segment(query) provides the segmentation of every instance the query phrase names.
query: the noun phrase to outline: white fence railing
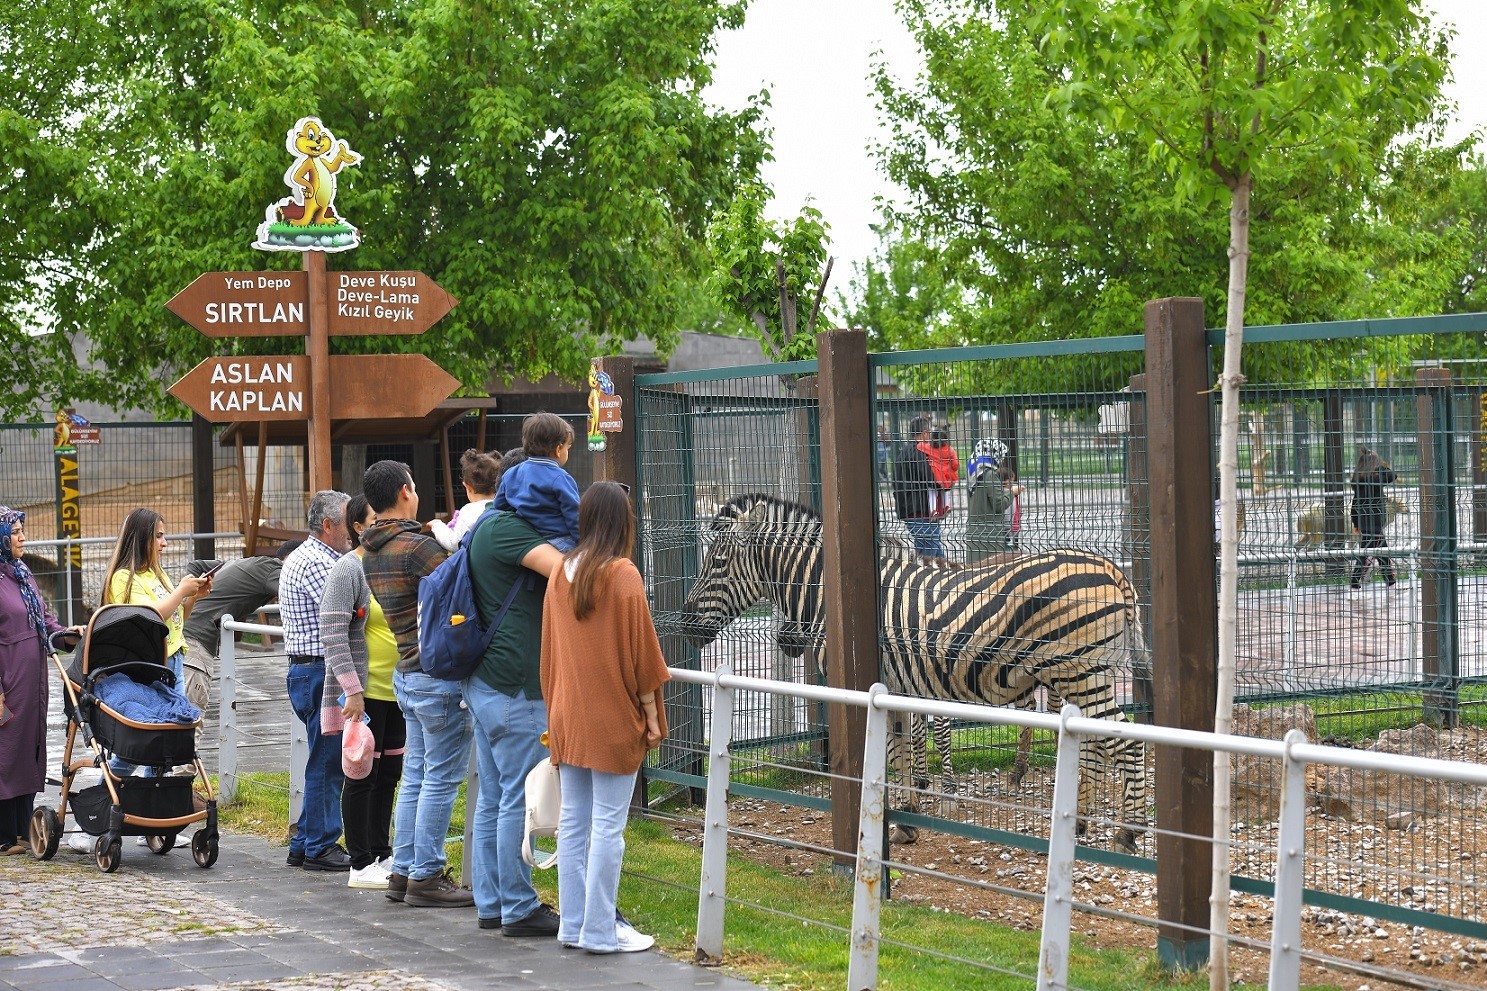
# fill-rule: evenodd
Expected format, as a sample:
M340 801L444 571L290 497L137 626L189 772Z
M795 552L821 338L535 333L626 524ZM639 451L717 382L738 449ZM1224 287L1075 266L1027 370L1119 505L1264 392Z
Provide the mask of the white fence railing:
M1040 990L1067 989L1073 912L1100 910L1075 898L1080 745L1090 739L1115 739L1271 759L1282 764L1282 780L1275 848L1273 923L1270 930L1268 987L1277 991L1297 990L1306 953L1301 942L1307 810L1306 773L1308 765L1387 773L1487 788L1487 765L1310 744L1298 729L1280 741L1085 718L1071 704L1058 714L895 696L880 684L865 692L733 675L727 664L711 673L671 668L674 680L712 688L706 796L695 945L699 961L722 960L726 927L730 768L736 694L745 691L865 709L867 722L862 781L847 982L852 991L877 987L883 879L890 868L882 845L888 797L886 761L891 714L912 714L992 725L1051 731L1057 735L1053 798L1049 816L1047 867L1038 969L1028 977ZM237 795L237 728L234 713L235 656L232 632L255 632L282 636L282 627L237 622L224 616L221 663L222 712L219 791L226 803ZM291 822L297 815L303 787L304 727L293 733ZM474 802L465 827L471 829ZM1387 979L1388 971L1370 968Z

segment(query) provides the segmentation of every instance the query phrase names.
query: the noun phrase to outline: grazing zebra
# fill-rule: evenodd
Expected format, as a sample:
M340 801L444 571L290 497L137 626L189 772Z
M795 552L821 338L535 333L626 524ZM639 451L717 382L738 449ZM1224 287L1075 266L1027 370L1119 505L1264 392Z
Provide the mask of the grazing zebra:
M1113 664L1142 644L1134 591L1118 567L1102 556L1067 550L1035 554L986 568L963 568L937 560L892 558L882 561L882 670L885 683L895 694L1024 707L1040 685L1054 697L1077 704L1086 716L1119 720L1125 717L1116 699ZM779 618L776 640L782 652L795 657L822 641L824 619L820 517L805 507L770 496L754 494L734 498L720 508L709 526L711 541L697 580L683 606L683 633L698 648L707 645L733 620L762 600L772 603ZM1095 758L1121 777L1125 824L1116 841L1125 850L1135 850L1134 824L1147 821L1144 749L1139 740L1085 740L1081 760ZM1081 777L1080 811L1092 812L1095 784L1089 774Z

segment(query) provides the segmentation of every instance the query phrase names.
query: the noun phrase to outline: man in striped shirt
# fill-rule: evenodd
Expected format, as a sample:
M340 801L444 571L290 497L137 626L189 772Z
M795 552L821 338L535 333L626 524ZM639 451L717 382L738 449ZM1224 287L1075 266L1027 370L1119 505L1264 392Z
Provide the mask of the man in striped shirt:
M319 712L325 676L324 649L320 634L320 606L328 574L337 559L351 549L345 514L348 496L336 490L321 490L312 496L306 516L310 535L284 562L279 581L279 594L289 665L287 679L290 704L296 716L305 724L309 746L301 812L291 839L286 864L307 870L344 872L350 870L350 857L337 843L342 831L340 804L342 782L340 737L320 734Z

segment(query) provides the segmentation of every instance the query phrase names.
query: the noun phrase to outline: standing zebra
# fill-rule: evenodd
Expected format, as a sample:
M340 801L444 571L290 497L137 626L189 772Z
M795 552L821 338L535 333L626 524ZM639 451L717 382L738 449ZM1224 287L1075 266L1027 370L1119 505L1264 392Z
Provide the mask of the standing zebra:
M1114 663L1142 644L1134 590L1118 567L1104 557L1077 551L1051 551L984 568L962 568L939 560L890 558L881 562L883 679L892 692L914 696L1023 707L1040 684L1093 718L1125 719L1116 697ZM683 606L683 632L698 648L712 642L727 624L761 600L771 602L780 618L776 640L782 652L795 657L822 640L824 619L820 518L808 508L770 496L754 494L733 498L719 510L709 526L711 541L697 580ZM1085 740L1081 760L1095 757L1121 777L1125 823L1116 835L1122 849L1135 850L1135 825L1147 819L1144 749L1139 740ZM1087 775L1081 777L1080 812L1087 816L1093 809L1095 782Z

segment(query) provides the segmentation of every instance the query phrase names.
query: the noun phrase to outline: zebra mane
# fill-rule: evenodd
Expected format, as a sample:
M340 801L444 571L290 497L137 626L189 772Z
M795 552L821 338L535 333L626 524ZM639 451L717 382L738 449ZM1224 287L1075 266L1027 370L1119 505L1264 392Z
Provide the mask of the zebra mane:
M802 504L771 495L757 492L734 497L720 507L714 517L714 524L743 518L757 504L764 503L770 506L772 511L771 515L805 520L811 522L820 522L821 518L814 510Z
M715 528L720 524L744 518L757 504L763 503L770 507L772 518L818 523L825 522L814 510L803 504L772 495L755 492L731 498L718 509L711 528ZM963 570L963 564L947 558L925 556L917 553L912 542L901 535L886 531L880 539L882 556L902 558L941 570L956 571Z

